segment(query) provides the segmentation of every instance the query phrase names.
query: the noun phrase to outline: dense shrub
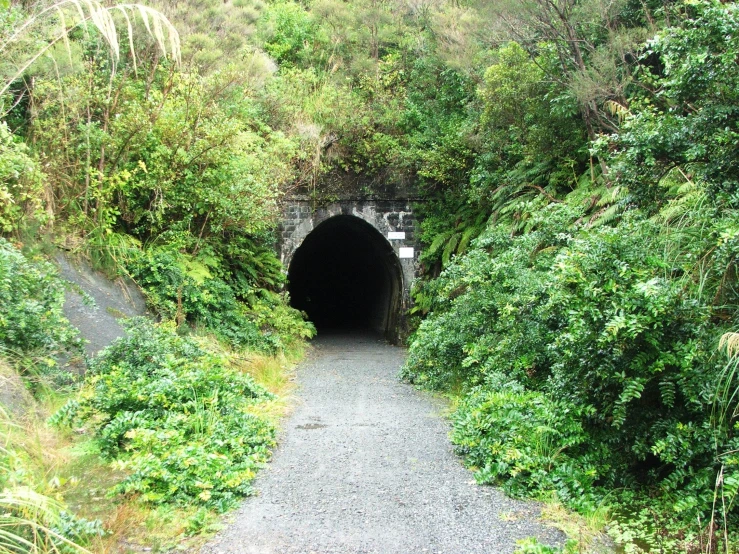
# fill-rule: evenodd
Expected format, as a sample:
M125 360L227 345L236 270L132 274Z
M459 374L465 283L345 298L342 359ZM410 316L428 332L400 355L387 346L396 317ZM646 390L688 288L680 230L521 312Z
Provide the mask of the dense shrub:
M613 227L580 228L576 210L557 204L539 212L533 231L512 238L506 225L494 225L475 242L470 252L454 260L430 287L436 296L431 313L415 334L403 373L407 379L430 387L463 391L463 399L454 416L454 439L482 482L498 483L514 494L555 492L570 506L587 511L609 490L650 488L666 502L675 502L686 518L710 518L717 472L722 471L733 484L731 455L736 433L733 420L715 421L716 408L733 413L737 398L716 399L724 368L724 359L715 352L722 327L717 327L710 302L718 293L696 288L720 285L686 279L684 257L676 256L668 235L654 222L634 212Z
M657 92L644 99L637 97L629 114L616 135L601 138L598 142L601 150L608 149L615 176L620 183L628 185L630 191L645 210L654 211L667 201L671 173L679 167L713 195L737 206L736 188L739 183L739 158L737 118L739 114L739 71L735 62L739 51L738 41L728 39L739 33L739 7L734 3L699 1L684 14L682 24L672 26L659 33L646 44L643 54L649 73L642 80Z
M475 476L479 483L500 484L510 494L521 496L533 493L543 495L555 490L565 502L583 509L592 509L597 501L593 487L600 475L596 456L586 456L588 436L583 427L583 413L566 401L559 401L539 392L528 391L514 381L501 382L495 387L476 387L463 401L454 416L454 431L452 439L460 453L466 456L467 463L475 469Z
M48 215L44 210L42 199L43 193L44 177L39 164L32 158L29 149L25 143L15 141L6 123L0 120L0 233L6 234L23 232L29 226L42 223L48 220Z
M220 258L213 255L196 257L183 253L174 244L136 252L127 263L129 272L144 290L153 309L164 318L174 320L180 324L186 322L203 326L214 333L221 339L237 347L272 352L299 338L308 338L313 335L312 325L304 320L300 313L286 305L284 299L260 286L266 280L276 286L283 277L280 271L281 266L272 252L263 249L255 254L245 249L233 254L245 259L238 263L229 259L231 268L224 268Z
M309 48L317 38L316 34L317 28L310 13L299 4L291 2L274 2L260 20L257 29L258 37L262 39L262 47L273 58L282 64L293 64L306 60L311 53Z
M551 293L545 312L554 332L548 346L551 357L550 376L545 387L555 397L592 410L587 424L594 441L607 444L611 449L610 460L616 473L654 482L665 479L669 487L681 486L691 479L711 479L702 469L712 466L713 447L709 421L721 364L714 356L716 335L705 334L710 318L710 308L689 295L682 280L674 277L680 270L660 255L665 248L659 229L646 220L629 218L616 227L590 231L577 237L553 260Z
M236 499L251 493L251 483L256 471L269 457L269 448L275 444L274 429L262 419L249 413L250 406L273 397L250 377L229 367L227 359L212 353L194 339L179 336L172 325L155 325L145 320L131 320L127 335L108 347L93 363L81 394L62 408L51 420L57 424L83 421L93 430L102 454L127 473L127 477L115 488L115 493L140 494L143 501L153 503L201 504L222 511L234 505Z
M64 315L62 309L64 301L64 287L54 267L49 262L38 260L31 261L5 239L0 238L0 349L12 356L32 355L39 358L42 366L54 366L56 362L50 355L64 349L74 349L78 347L77 332L71 326Z
M551 277L548 271L557 248L571 240L573 232L567 228L580 211L565 207L554 206L538 214L537 220L541 225L536 231L519 237L511 237L509 229L504 225L492 226L477 240L469 253L456 259L425 292L434 298L431 315L423 322L412 341L408 359L402 371L403 376L413 382L433 388L452 388L460 383L469 386L483 383L487 374L505 369L507 373L524 381L543 378L541 370L547 367L549 353L546 347L552 332L541 313L550 293L549 286Z

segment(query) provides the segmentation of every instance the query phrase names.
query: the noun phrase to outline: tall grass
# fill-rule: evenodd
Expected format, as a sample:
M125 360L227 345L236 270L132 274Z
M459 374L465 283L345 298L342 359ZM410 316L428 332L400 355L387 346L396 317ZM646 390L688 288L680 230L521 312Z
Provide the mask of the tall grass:
M116 4L112 6L105 6L96 0L59 0L29 18L13 33L0 44L0 57L7 57L11 48L19 42L20 38L34 28L48 22L52 15L57 15L58 26L46 43L29 53L19 65L11 77L5 80L0 89L0 97L9 89L13 82L19 78L40 58L52 49L56 44L63 42L71 59L71 49L69 43L69 38L71 31L88 23L92 24L107 45L113 60L113 71L121 56L121 48L116 15L124 21L128 40L128 48L135 70L137 63L136 50L134 44L134 20L138 17L163 54L169 54L178 64L181 56L179 33L164 15L150 7L140 4Z
M715 483L712 514L708 529L707 543L702 550L707 553L716 552L719 547L717 534L721 533L722 551L726 554L730 554L729 516L739 496L739 464L737 460L739 449L727 452L720 452L717 446L716 456L720 464ZM713 417L716 440L717 445L721 435L732 433L739 423L739 333L729 332L721 336L718 349L725 352L728 359L717 386ZM713 533L714 528L717 532Z
M292 358L280 353L272 356L251 353L247 354L235 354L231 353L231 361L239 370L252 376L257 383L276 395L275 399L266 401L253 406L255 415L264 416L274 424L278 425L279 421L289 413L292 406L292 394L295 388L293 367L297 358Z
M0 449L0 483L4 487L0 493L0 554L16 554L20 553L39 554L48 554L66 552L90 553L89 551L65 537L57 530L62 520L63 505L55 499L38 491L27 483L19 482L15 475L17 460L24 458L24 453L17 450L25 450L22 444L18 444L17 435L21 435L21 442L32 440L28 435L34 435L33 431L14 423L4 409L0 406L0 427L3 438L3 445Z
M0 554L16 554L20 553L41 554L61 553L63 546L65 552L76 552L90 554L89 551L66 538L52 528L61 521L62 506L52 498L38 493L27 487L14 487L3 491L0 495Z

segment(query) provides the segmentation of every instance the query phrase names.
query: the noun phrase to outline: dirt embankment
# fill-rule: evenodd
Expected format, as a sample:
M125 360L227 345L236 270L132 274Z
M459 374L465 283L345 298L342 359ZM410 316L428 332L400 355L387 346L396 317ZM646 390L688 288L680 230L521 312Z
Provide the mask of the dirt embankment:
M93 355L122 335L124 331L118 319L148 314L144 298L136 286L121 279L112 281L83 263L74 263L61 254L55 258L61 277L69 283L64 308L64 313L71 323L78 329L85 342L85 348L89 356Z

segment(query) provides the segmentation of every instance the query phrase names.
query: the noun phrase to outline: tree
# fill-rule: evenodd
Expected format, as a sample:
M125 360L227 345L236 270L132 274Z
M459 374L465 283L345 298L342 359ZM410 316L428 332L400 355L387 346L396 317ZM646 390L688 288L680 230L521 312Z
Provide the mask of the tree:
M628 4L626 0L617 1L599 0L592 2L582 2L578 0L507 0L502 2L480 3L478 7L488 20L501 22L490 27L488 39L495 43L512 39L522 45L534 61L541 55L542 49L553 48L558 63L544 68L548 79L556 82L578 101L581 115L590 141L594 141L603 133L617 132L619 118L614 113L616 107L626 105L626 91L632 79L633 67L638 58L637 51L648 33L644 26L653 20L644 3L643 17L626 16ZM605 176L609 169L601 156L598 161Z
M739 204L736 191L739 185L739 70L736 61L739 57L739 43L735 38L739 33L739 9L734 3L724 4L715 1L694 2L680 24L665 29L648 42L642 58L654 60L652 70L642 74L643 88L655 90L632 104L619 133L599 141L600 151L609 155L616 179L629 187L642 207L654 212L669 199L670 178L678 174L677 182L694 181L714 198L735 207Z

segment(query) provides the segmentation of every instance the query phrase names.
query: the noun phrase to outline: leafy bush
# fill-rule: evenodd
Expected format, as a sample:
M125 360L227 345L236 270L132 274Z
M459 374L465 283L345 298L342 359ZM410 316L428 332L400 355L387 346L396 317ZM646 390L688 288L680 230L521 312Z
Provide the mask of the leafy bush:
M263 298L258 299L251 307L252 315L260 329L270 330L279 336L281 346L287 348L304 339L309 339L315 336L316 332L315 326L310 321L306 321L301 312L289 306L287 295L282 296L275 293L264 292Z
M256 31L262 40L264 50L278 62L283 63L295 64L303 59L310 53L309 48L316 39L316 26L310 13L303 8L299 3L280 1L270 5L265 15L260 20Z
M127 264L130 273L147 294L149 303L163 318L182 323L186 321L206 327L220 338L237 347L268 351L273 351L299 338L310 338L314 332L310 323L305 322L299 312L287 306L285 300L261 286L277 285L282 279L281 266L272 252L260 248L256 254L245 248L233 252L234 256L227 269L216 253L193 256L181 252L174 243L165 246L149 248L130 257Z
M212 353L194 339L177 335L172 324L155 325L138 318L129 323L128 334L107 348L93 363L84 388L78 398L67 403L51 420L54 424L69 424L80 419L92 428L103 455L115 461L128 475L113 491L125 494L139 494L143 502L156 503L198 504L222 511L233 506L238 498L252 493L250 485L256 471L269 457L269 448L275 444L274 430L266 421L248 412L253 404L269 399L273 396L247 376L230 367L227 359Z
M712 466L713 447L709 422L713 396L721 367L712 357L715 347L705 330L710 318L710 308L687 295L683 281L670 277L680 272L658 253L664 250L664 237L649 221L629 218L614 228L603 228L580 235L558 254L553 264L551 294L544 311L555 333L548 347L551 353L551 374L545 388L554 396L593 410L587 425L593 439L612 446L611 462L624 465L617 472L652 481L662 481L670 488L684 485L686 481L709 479L701 469Z
M536 231L512 239L506 225L491 226L474 244L466 255L457 258L424 292L434 298L431 315L423 322L412 340L408 359L401 374L410 381L433 388L452 388L461 384L469 387L483 383L487 374L501 371L525 381L545 378L549 353L545 345L552 339L551 329L540 313L548 297L551 278L548 272L556 250L571 239L570 223L580 212L564 206L553 206L535 216L540 225Z
M130 273L147 294L149 303L164 319L176 320L179 324L187 320L206 326L224 339L238 346L265 349L269 347L267 339L260 334L254 322L248 318L246 307L237 302L232 289L223 280L213 277L210 268L200 261L180 252L173 246L157 247L141 253L128 263Z
M690 256L675 254L675 246L657 224L634 211L614 227L581 228L574 224L578 211L558 204L534 214L532 231L512 238L506 224L491 225L468 253L455 259L428 288L434 296L430 314L415 334L403 374L410 381L434 388L462 390L464 397L454 417L454 439L481 481L500 484L513 495L557 493L567 505L589 512L610 489L642 490L648 486L664 506L671 506L691 521L710 519L717 471L733 481L735 440L734 422L717 423L713 415L717 405L731 413L737 398L715 400L724 367L716 355L716 326L710 302L717 296L718 279L695 282L686 275Z
M41 261L31 262L16 248L4 239L0 238L0 342L6 348L22 351L43 350L53 350L64 344L68 344L74 335L62 312L64 297L64 290L55 270L50 264Z
M588 509L594 505L593 485L599 477L599 467L582 455L588 438L582 423L584 414L566 401L557 401L544 394L526 390L519 384L509 381L492 386L476 388L465 398L453 417L454 428L452 439L461 454L465 454L467 464L475 468L475 476L479 483L500 484L510 495L521 496L532 493L544 494L554 490L569 504Z
M48 218L43 208L43 175L38 163L31 156L28 148L23 142L15 142L6 122L0 121L0 234L18 233L33 222L37 224L46 222Z
M739 71L735 62L739 51L738 42L726 39L739 33L739 9L736 4L713 1L698 1L691 4L681 23L665 29L648 42L642 54L648 74L641 79L656 93L645 99L637 96L618 134L597 140L599 150L607 153L619 183L626 184L643 209L654 212L669 199L669 178L677 167L713 195L737 206L736 188L739 183L739 157L737 120L739 95Z
M63 313L64 287L54 267L47 262L40 260L31 261L5 239L0 238L0 351L18 364L20 370L38 377L42 374L67 381L72 377L69 373L56 371L57 363L55 355L64 350L80 352L80 344L77 332L69 323Z

